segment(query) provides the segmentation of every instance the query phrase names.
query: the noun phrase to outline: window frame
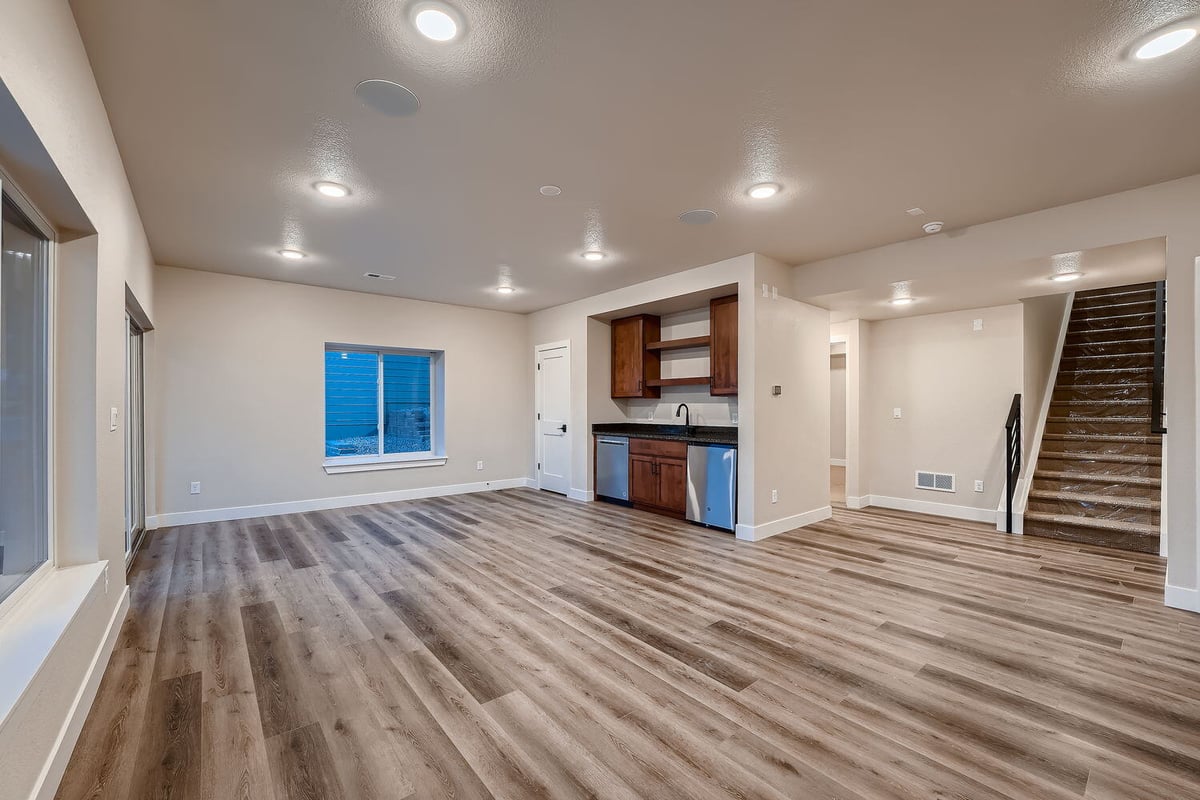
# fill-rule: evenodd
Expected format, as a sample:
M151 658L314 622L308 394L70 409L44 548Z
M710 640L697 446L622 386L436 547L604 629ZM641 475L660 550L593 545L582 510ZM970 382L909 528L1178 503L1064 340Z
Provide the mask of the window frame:
M44 238L46 275L45 280L45 374L46 456L45 460L46 502L45 514L46 560L32 572L6 597L0 600L0 620L5 619L21 606L58 567L57 558L56 497L54 476L56 467L55 416L56 360L57 254L60 234L47 218L11 178L6 170L0 165L0 197L5 196L17 207Z
M377 408L376 412L378 447L377 454L347 456L323 457L323 467L328 475L354 472L444 465L447 461L444 437L444 351L427 349L347 344L335 342L326 342L322 354L323 403L322 407L323 449L327 432L327 408L325 404L328 376L325 365L327 354L331 352L346 352L375 355L377 359ZM384 355L403 355L429 357L430 361L430 396L429 407L430 429L430 450L410 453L384 454L385 436L384 430L385 418Z

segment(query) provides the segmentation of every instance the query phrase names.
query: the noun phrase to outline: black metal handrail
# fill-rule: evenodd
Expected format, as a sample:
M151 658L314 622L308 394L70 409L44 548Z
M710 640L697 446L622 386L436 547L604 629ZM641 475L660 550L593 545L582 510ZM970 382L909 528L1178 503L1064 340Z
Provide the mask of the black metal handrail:
M1014 395L1008 416L1005 424L1006 438L1006 525L1005 530L1009 533L1013 533L1013 503L1016 485L1021 470L1022 450L1021 397L1019 393Z
M1155 284L1154 338L1154 351L1153 374L1151 390L1151 432L1155 434L1166 434L1164 399L1166 327L1166 290L1165 281L1160 281Z

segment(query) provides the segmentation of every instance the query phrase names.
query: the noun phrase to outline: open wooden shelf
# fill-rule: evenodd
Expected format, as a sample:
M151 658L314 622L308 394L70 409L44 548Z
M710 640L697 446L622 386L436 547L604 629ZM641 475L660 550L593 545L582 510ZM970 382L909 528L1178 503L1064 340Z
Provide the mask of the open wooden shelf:
M693 348L706 348L710 346L711 340L710 335L701 336L665 341L650 342L646 346L646 350L659 351L666 351Z
M710 385L711 380L710 376L696 376L692 377L658 379L654 379L647 382L647 386L654 387L679 386L706 386Z

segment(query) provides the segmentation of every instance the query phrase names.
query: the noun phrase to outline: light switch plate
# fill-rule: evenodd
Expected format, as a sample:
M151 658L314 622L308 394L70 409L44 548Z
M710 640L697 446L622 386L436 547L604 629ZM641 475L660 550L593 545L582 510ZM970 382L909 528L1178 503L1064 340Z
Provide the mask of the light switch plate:
M902 419L902 412L901 408L897 407L893 409L893 419Z
M476 470L483 470L484 468L484 463L481 459L476 462Z
M117 430L118 426L119 409L113 406L110 410L110 432Z
M973 319L973 330L977 332L983 330L983 319Z
M199 495L201 491L201 483L198 481L194 481L190 483L190 494L195 495Z
M984 481L980 480L976 480L974 483L974 491L980 493L984 492Z

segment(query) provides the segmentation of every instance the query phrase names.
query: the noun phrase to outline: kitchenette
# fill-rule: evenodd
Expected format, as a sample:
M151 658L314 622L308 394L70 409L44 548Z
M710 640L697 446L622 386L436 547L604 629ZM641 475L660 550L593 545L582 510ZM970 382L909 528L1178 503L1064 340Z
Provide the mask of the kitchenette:
M693 424L693 412L687 401L717 415L704 401L717 398L724 418L736 422L737 368L737 296L714 297L705 308L670 316L642 313L612 320L611 397L624 405L628 421L593 424L596 498L733 532L737 513L737 426L729 424ZM672 418L666 424L652 421L664 412Z

